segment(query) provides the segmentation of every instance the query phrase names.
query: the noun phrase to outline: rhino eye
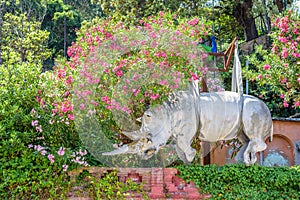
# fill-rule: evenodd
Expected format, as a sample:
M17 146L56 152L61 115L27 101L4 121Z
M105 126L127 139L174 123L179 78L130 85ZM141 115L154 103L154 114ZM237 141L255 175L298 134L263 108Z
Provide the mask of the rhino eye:
M150 114L146 114L146 116L150 118L152 116Z

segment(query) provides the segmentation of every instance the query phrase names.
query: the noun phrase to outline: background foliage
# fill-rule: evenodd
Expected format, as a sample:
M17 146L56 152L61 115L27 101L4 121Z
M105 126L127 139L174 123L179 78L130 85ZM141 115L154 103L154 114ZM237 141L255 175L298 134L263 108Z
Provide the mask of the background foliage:
M261 46L256 48L256 51L249 57L250 66L249 70L244 71L245 76L250 79L251 85L252 86L250 92L255 95L258 96L266 102L271 111L273 116L288 117L292 116L299 117L300 109L300 52L299 48L300 36L300 21L299 14L291 11L284 15L274 18L272 24L272 32L269 34L272 44L270 49L263 49Z
M194 26L187 26L187 30L181 29L181 33L190 34L194 31L201 31L192 37L196 40L201 38L208 46L210 33L217 35L219 45L229 43L237 34L241 40L249 40L261 34L271 31L269 35L273 44L272 49L258 48L250 59L249 71L244 73L250 81L252 94L259 96L267 103L274 116L289 116L299 113L299 16L292 12L288 13L283 12L291 2L276 0L274 4L269 1L215 1L214 5L206 1L171 1L101 1L79 0L74 1L62 0L0 0L0 143L0 197L4 199L26 199L59 198L65 196L70 185L69 178L66 172L77 167L100 164L84 148L75 129L73 107L71 100L73 93L72 88L78 74L77 68L84 60L90 51L113 32L120 19L124 21L122 31L128 25L141 25L139 20L143 17L145 22L152 21L146 17L152 15L159 16L162 10L172 18L175 13L177 19L168 24L175 29L180 24L185 24L196 18L201 19L207 30ZM246 197L259 198L259 193L266 197L299 198L299 170L283 168L266 168L254 166L246 169L242 166L235 166L219 168L214 167L182 166L183 176L195 177L195 181L203 191L211 193L218 198L238 196L242 199ZM103 119L111 114L104 110L105 104L101 102ZM99 182L95 188L105 188L108 184ZM258 29L245 30L251 22ZM211 186L219 184L223 186L216 190ZM277 15L274 19L271 29L271 15ZM267 180L259 186L258 180ZM234 13L235 9L242 13ZM209 33L205 37L204 30ZM163 21L165 27L168 21ZM93 29L100 26L99 30ZM157 52L152 51L152 56ZM132 63L135 59L128 60ZM108 127L112 124L108 121ZM157 59L157 63L162 61ZM240 184L242 179L244 184Z

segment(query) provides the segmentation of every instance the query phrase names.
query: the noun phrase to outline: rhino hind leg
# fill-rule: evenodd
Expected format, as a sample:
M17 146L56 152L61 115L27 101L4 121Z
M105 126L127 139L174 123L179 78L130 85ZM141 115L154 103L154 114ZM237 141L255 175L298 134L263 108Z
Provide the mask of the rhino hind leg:
M247 147L248 147L249 141L247 142L242 143L242 147L240 149L237 153L235 157L234 156L235 161L239 163L243 163L244 161L244 153Z
M247 147L247 148L244 153L244 161L246 165L250 165L254 164L257 160L256 153L264 150L268 147L267 146L263 139L264 138L255 138L251 139Z
M246 149L248 146L250 140L249 139L246 134L242 131L241 131L237 138L238 138L238 139L240 142L242 146L237 153L234 159L235 159L236 162L244 162L244 153Z

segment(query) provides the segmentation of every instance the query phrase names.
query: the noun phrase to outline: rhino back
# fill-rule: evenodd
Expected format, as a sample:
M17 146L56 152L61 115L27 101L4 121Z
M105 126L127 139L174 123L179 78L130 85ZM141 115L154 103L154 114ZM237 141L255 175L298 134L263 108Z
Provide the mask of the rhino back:
M222 140L226 140L235 138L240 127L241 123L241 96L234 92L229 92L225 92L207 93L201 93L197 101L198 105L198 113L200 120L199 128L200 132L200 139L211 142Z

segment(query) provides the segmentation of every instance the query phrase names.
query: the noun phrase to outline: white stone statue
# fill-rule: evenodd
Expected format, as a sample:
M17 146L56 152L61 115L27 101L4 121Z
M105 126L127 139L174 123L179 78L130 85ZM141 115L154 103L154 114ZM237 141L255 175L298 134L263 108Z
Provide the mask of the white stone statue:
M203 141L214 142L222 140L230 140L236 138L244 145L237 154L243 158L244 164L249 165L255 163L257 159L255 154L266 149L265 137L269 135L272 139L273 131L272 118L269 110L265 103L255 97L248 95L244 95L243 93L240 63L237 57L237 52L235 52L235 62L233 72L233 91L237 88L238 92L226 91L225 92L199 93L198 81L193 81L189 90L176 92L170 95L167 101L162 104L162 106L146 110L141 119L142 124L139 130L132 132L124 132L124 134L134 141L133 143L127 144L112 152L103 153L103 155L113 155L127 153L137 154L146 159L150 158L153 154L158 152L161 147L165 146L169 139L173 139L176 144L176 150L180 159L186 163L190 163L194 159L196 152L191 146L192 142L199 130L199 139Z

